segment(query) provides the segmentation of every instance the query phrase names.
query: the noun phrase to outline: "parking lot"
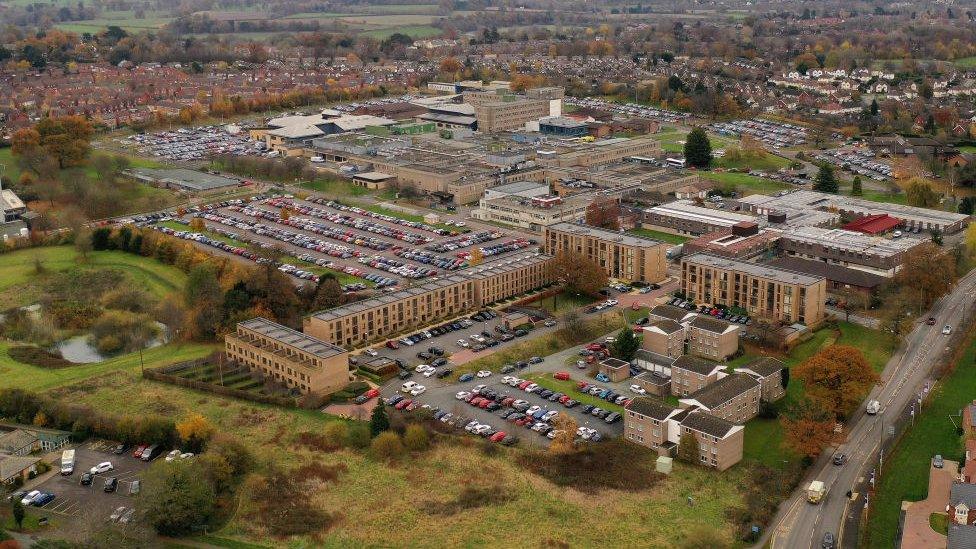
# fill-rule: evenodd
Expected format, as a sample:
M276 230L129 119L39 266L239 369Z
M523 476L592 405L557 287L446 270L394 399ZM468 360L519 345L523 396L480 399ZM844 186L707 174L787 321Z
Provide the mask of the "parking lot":
M276 247L295 260L283 262L280 270L297 278L317 282L319 274L329 269L362 279L362 287L390 288L407 282L445 274L467 267L473 249L478 248L485 259L502 257L535 247L539 244L533 239L494 228L472 230L462 221L449 220L440 226L419 223L319 198L298 199L289 195L256 197L252 200L232 200L194 208L182 217L175 212L153 221L158 230L253 261L259 261L261 257L246 248L249 243L265 248ZM188 230L194 216L203 219L208 235ZM186 226L187 230L162 225L173 222Z
M138 153L168 160L187 161L203 160L215 155L222 154L244 155L260 153L245 133L230 133L218 126L200 126L191 128L182 128L172 131L161 131L144 134L136 134L117 140L124 146L134 148Z
M689 113L660 109L635 103L628 103L624 104L611 102L600 98L583 98L565 97L564 104L599 109L623 115L635 116L665 122L675 123L687 120L692 117Z
M720 135L738 138L745 134L753 137L759 141L768 149L775 151L781 148L802 145L807 142L807 131L804 127L792 124L773 122L756 118L748 120L740 120L711 124L708 129Z
M893 175L893 168L886 163L875 160L876 153L868 147L847 147L825 151L814 156L817 161L830 163L850 173L878 181L888 180Z
M132 481L140 480L149 463L133 457L131 448L121 455L113 454L114 443L94 439L76 447L74 474L65 476L56 473L33 489L54 494L55 499L41 508L31 507L42 514L52 515L56 517L108 520L111 514L119 507L134 508L136 500L129 494ZM87 473L94 466L105 461L113 463L114 468L111 472L95 474L90 485L81 485L82 473ZM119 479L117 489L113 492L108 493L104 491L105 480L112 477Z

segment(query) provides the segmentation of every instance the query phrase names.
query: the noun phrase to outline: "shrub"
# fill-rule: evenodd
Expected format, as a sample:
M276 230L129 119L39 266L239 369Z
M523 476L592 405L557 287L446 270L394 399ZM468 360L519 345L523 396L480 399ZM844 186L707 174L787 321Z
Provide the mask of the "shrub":
M372 441L370 445L372 453L377 457L388 459L393 459L403 454L404 448L400 438L396 433L389 431L384 431L375 437Z
M27 345L19 345L8 348L8 355L15 361L40 367L54 369L72 366L75 364L64 359L60 356L50 352L43 348Z
M326 440L338 447L345 445L349 429L345 423L340 421L336 421L326 425L323 430L323 434Z
M310 500L311 491L306 485L305 479L294 472L287 472L274 468L265 478L256 483L253 491L256 507L251 515L254 521L264 526L273 535L283 537L325 532L332 524L335 517L316 507ZM316 470L315 474L325 474Z
M370 440L371 438L368 426L362 423L356 423L349 426L346 435L346 444L352 448L361 449L367 448L370 444Z
M511 494L502 484L482 487L465 486L454 499L444 502L428 502L423 505L423 509L430 514L447 515L453 515L460 512L481 507L501 505L513 499Z
M430 442L428 433L421 425L413 424L407 427L403 439L403 444L408 450L417 452L428 448Z

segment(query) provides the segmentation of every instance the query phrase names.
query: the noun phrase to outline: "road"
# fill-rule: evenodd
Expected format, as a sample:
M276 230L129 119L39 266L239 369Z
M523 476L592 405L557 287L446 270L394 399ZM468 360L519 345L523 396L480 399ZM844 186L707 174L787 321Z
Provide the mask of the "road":
M854 488L860 477L877 465L877 450L883 436L887 436L885 425L898 415L905 413L923 389L924 384L932 382L929 376L947 346L946 336L941 333L942 326L948 324L954 326L971 311L976 301L976 271L972 271L959 281L950 294L939 300L932 308L929 314L937 319L936 326L931 326L921 323L909 334L901 348L890 360L883 371L880 383L871 390L868 400L877 400L883 405L883 413L873 416L865 414L863 409L849 422L846 441L835 450L849 455L849 461L842 466L831 465L830 455L825 455L812 466L804 481L781 507L770 529L769 547L773 549L793 549L819 547L825 532L838 534L846 513L860 512L863 507L863 497L849 502L845 492ZM814 479L823 481L828 488L828 496L819 506L806 502L805 487Z

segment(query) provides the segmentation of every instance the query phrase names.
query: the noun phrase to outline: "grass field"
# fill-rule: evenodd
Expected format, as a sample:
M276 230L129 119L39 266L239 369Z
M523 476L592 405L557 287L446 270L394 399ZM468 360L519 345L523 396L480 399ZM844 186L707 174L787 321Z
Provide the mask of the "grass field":
M420 39L441 36L444 32L440 29L429 25L401 25L387 28L363 31L360 34L380 40L385 39L394 34L399 33L409 36L414 39Z
M11 181L18 181L20 174L20 170L13 158L11 147L0 148L0 165L3 165L3 169L0 169L0 176L4 176L10 178Z
M635 228L628 231L633 234L646 237L670 244L682 244L691 238L646 228Z
M110 268L124 271L130 283L140 286L158 297L162 297L182 289L187 276L176 268L160 263L152 259L117 251L90 252L87 262L79 263L77 251L71 246L57 246L28 249L0 255L0 309L30 304L37 296L46 278L52 273L77 269L89 269ZM39 261L45 273L37 273L35 264Z
M732 160L724 157L716 158L714 162L714 166L729 169L751 169L769 171L773 171L789 166L789 161L782 157L767 153L757 158Z
M137 20L131 12L112 12L119 17L104 17L96 19L65 22L56 24L55 27L65 31L74 32L79 34L86 33L94 34L103 30L110 26L117 26L128 32L135 33L152 30L158 30L175 19L171 17L149 17ZM133 16L125 17L126 13Z
M312 462L346 467L338 480L310 491L313 505L337 515L333 527L313 538L271 539L249 515L254 511L247 481L241 493L239 510L228 524L208 534L221 540L217 546L240 547L234 541L278 547L448 546L493 544L504 540L505 545L533 547L569 544L582 547L602 545L610 538L622 544L662 547L681 543L692 527L705 522L729 539L732 533L725 510L743 503L740 487L746 469L737 467L721 474L676 463L672 474L654 488L627 490L596 490L591 494L557 486L517 464L518 449L497 448L493 456L481 451L481 441L468 436L446 441L425 452L385 462L351 450L324 452L298 443L300 433L321 433L325 425L338 420L315 411L289 410L234 400L144 380L131 372L120 372L53 392L52 396L122 413L155 413L178 419L196 411L209 419L219 430L243 438L263 462L273 461L289 468ZM503 502L473 506L455 514L439 515L425 510L426 503L452 501L468 485L505 493ZM633 520L607 520L606 514L595 510L611 508ZM697 503L692 508L685 503L689 496ZM652 452L646 452L646 460L657 458Z
M593 298L579 294L573 294L566 292L561 292L553 296L548 297L532 302L530 306L544 309L552 314L557 315L564 311L577 308L595 302Z
M976 56L971 56L957 59L953 62L956 66L962 69L969 70L976 68Z
M770 194L782 190L794 188L792 186L772 180L741 173L700 171L701 177L723 184L730 184L735 185L736 189L744 196L752 194Z
M318 192L332 198L342 198L350 196L360 196L370 193L367 189L357 186L345 181L337 180L318 180L314 181L306 181L299 183L303 187Z
M961 460L964 450L961 437L957 435L951 416L958 422L959 418L956 414L973 399L973 388L976 384L976 338L956 364L955 370L935 386L927 404L917 416L914 427L908 431L886 461L887 474L883 474L874 497L872 510L866 528L866 542L862 547L879 548L890 547L898 526L902 500L917 501L927 498L929 462L933 455L940 454L947 459Z

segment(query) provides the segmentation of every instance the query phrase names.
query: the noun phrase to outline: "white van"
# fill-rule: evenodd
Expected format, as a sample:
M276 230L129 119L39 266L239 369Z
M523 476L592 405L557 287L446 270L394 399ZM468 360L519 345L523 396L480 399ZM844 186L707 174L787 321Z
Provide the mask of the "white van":
M406 381L401 387L401 392L405 393L409 393L411 391L418 385L416 382L412 381Z

